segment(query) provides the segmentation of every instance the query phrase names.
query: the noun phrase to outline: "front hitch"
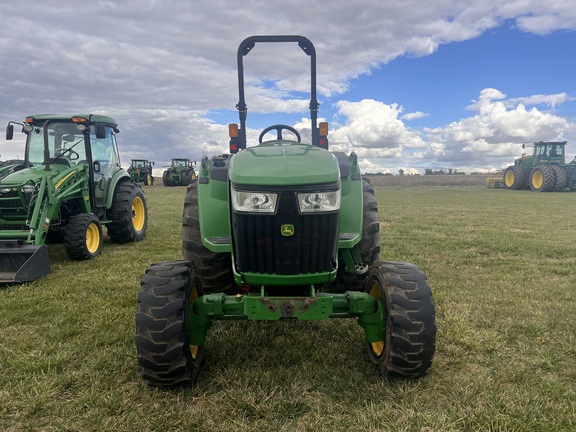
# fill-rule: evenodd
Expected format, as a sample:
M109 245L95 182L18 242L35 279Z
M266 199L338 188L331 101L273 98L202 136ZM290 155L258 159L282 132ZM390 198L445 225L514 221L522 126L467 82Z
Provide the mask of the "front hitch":
M213 320L252 320L265 321L286 319L311 320L323 320L333 318L358 318L358 324L363 327L367 342L375 342L383 339L385 328L385 316L381 302L367 293L354 291L348 291L341 294L318 293L309 297L284 297L249 295L240 295L232 296L221 293L204 295L200 297L193 303L189 305L188 316L188 334L191 345L201 346L205 344L208 330L211 326Z

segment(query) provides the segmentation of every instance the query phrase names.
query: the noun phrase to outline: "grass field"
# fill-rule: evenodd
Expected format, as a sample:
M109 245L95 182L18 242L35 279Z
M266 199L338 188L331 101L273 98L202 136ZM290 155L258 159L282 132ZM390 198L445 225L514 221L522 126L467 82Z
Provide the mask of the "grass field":
M197 388L165 391L147 387L140 378L136 359L134 318L140 279L149 263L181 258L180 225L185 188L146 187L150 220L147 238L140 244L115 245L106 240L102 256L88 262L69 262L61 245L50 246L52 274L31 284L0 288L0 431L513 431L570 431L576 428L576 194L497 190L478 187L421 187L376 189L381 221L382 259L414 262L426 272L436 301L438 333L436 357L428 375L418 380L382 380L369 366L362 329L352 319L317 322L216 322L209 333L206 349L207 361Z

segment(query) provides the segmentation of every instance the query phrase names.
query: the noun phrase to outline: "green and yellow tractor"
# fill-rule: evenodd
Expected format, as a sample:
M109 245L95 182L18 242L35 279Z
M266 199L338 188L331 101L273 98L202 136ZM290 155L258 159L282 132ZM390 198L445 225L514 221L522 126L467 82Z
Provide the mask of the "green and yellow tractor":
M88 114L74 115L34 115L27 117L23 123L9 122L6 131L6 140L13 139L15 125L19 125L26 136L25 157L23 161L0 168L0 283L33 281L51 272L46 242L63 242L70 258L83 261L95 257L101 253L103 242L103 226L107 226L107 232L112 241L118 243L134 242L144 239L147 227L147 202L144 194L139 186L130 181L130 177L120 166L116 135L119 131L115 120L108 116Z
M163 173L163 182L164 186L187 186L193 182L197 177L194 167L195 163L186 158L173 158L171 164Z
M553 192L562 191L568 188L574 192L576 189L576 158L566 165L565 159L565 149L567 142L547 142L541 141L533 144L533 155L525 155L515 160L514 165L506 168L503 174L503 183L505 188L517 190L522 189L530 189L536 192ZM523 143L522 148L525 147Z
M138 159L132 159L131 164L127 171L130 176L131 181L135 183L143 183L145 186L154 185L155 180L153 176L153 168L154 162L146 160Z
M183 210L182 235L183 260L151 264L141 281L136 317L136 343L141 375L149 385L158 387L192 385L196 382L203 358L209 328L218 320L327 320L333 318L354 318L364 330L369 360L382 376L418 377L425 374L431 365L435 347L435 307L425 274L412 263L380 261L380 238L378 208L373 188L361 174L356 155L328 151L328 124L317 122L316 77L316 52L312 41L302 36L254 36L243 40L238 49L239 110L240 124L229 125L230 153L201 159L198 180L188 187ZM290 125L276 124L262 130L257 145L247 149L243 70L243 59L259 43L297 43L311 61L311 142L304 142L299 132ZM265 139L268 132L274 132L272 139Z

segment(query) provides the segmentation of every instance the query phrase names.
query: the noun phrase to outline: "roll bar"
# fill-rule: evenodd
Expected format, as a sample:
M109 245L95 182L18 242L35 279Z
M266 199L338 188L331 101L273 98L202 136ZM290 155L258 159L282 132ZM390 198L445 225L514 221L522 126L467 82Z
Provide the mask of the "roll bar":
M245 99L244 86L244 74L243 57L247 55L254 47L256 43L264 43L293 42L298 43L299 47L310 57L311 69L311 95L309 108L312 128L312 144L317 146L320 145L320 137L317 122L317 116L319 105L316 95L316 51L314 46L310 40L304 36L292 35L268 35L266 36L251 36L242 41L237 52L239 99L236 107L239 113L240 121L240 127L238 131L238 137L234 139L238 150L246 148L246 127L247 107Z

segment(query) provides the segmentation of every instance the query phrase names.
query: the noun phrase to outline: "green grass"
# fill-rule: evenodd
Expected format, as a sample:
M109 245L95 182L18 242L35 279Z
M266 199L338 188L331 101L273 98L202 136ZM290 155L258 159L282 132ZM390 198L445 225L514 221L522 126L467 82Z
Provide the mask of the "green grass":
M197 388L167 391L147 387L139 377L134 340L136 300L140 279L149 263L181 258L180 225L185 188L154 187L145 189L149 204L150 223L146 239L140 244L117 245L106 242L101 256L89 262L69 262L61 245L50 245L52 274L34 283L0 288L0 431L537 431L567 431L576 429L576 194L494 190L477 187L424 187L376 189L381 221L382 258L415 263L427 273L437 307L437 352L429 375L417 380L382 380L370 368L361 329L352 319L314 322L216 322L208 335L205 364Z

